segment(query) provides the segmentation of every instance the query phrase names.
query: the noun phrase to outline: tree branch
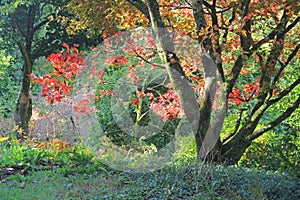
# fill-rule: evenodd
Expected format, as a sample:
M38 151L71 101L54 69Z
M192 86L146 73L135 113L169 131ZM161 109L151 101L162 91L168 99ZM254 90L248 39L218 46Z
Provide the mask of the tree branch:
M216 54L215 58L214 58L216 62L217 68L221 76L222 82L225 82L225 77L222 64L222 59L221 57L222 53L222 49L219 42L220 34L218 27L218 18L216 8L216 1L214 0L211 9L211 13L213 29L214 35L218 38L212 40L213 45L215 45L215 48Z
M295 81L287 88L280 93L277 98L273 99L268 101L268 106L269 106L279 101L280 100L292 91L296 86L300 84L300 77Z
M216 0L213 0L213 4L211 6L207 1L203 1L203 5L209 9L212 10L213 8L214 7L220 9L222 9L215 12L217 13L222 13L227 11L231 9L231 7L228 7L230 6L224 8L216 5Z
M241 70L243 66L243 58L244 56L248 56L248 57L254 52L252 52L249 50L251 46L253 43L253 41L251 33L251 20L247 20L245 24L246 25L241 28L245 31L246 31L246 36L243 36L243 34L240 35L241 46L243 51L241 52L233 66L231 74L230 75L231 77L232 78L227 81L226 91L227 95L227 97L232 90L232 89L235 84L236 81L240 74ZM249 9L250 0L246 0L242 5L243 15L244 17L248 15Z
M33 32L35 32L43 26L49 22L50 22L48 18L44 20L35 26L34 25ZM48 17L52 15L53 14L49 15Z
M273 71L277 62L279 56L283 48L284 42L284 36L285 36L283 32L287 24L288 20L287 14L283 14L283 16L280 23L281 24L278 28L278 30L275 41L271 49L265 64L261 66L260 89L259 96L258 94L257 100L258 100L252 111L251 115L255 113L261 106L267 102L267 104L269 100L272 96L272 93L268 92L272 89L271 80L271 75L272 77L271 71ZM269 107L268 103L266 107Z
M288 26L287 27L284 31L283 33L285 34L289 31L294 27L296 26L296 24L300 21L300 17L298 17Z
M250 140L253 140L257 138L266 132L270 130L279 124L286 119L299 107L300 103L300 95L298 98L291 107L290 107L282 114L275 120L271 122L262 128L258 129L254 134L254 135L250 137Z
M300 48L300 44L298 44L293 51L288 57L287 61L284 63L283 64L280 60L279 62L281 65L281 67L278 71L276 75L273 80L272 84L275 85L276 83L279 79L280 75L285 68L286 67L287 67L290 62L296 55Z
M159 10L159 6L156 0L146 0L149 11L151 19L151 23L154 34L155 34L157 51L166 70L169 77L171 83L174 89L178 96L187 119L192 125L192 130L195 135L196 144L197 150L197 154L199 157L199 154L202 142L206 134L207 130L201 132L201 133L197 131L200 126L197 125L201 122L203 124L207 122L210 123L210 118L207 117L209 115L203 115L206 117L203 121L199 121L200 114L199 111L199 106L194 92L187 81L182 80L183 73L182 68L179 59L174 52L174 46L173 42L169 36L169 34L165 27L164 23L162 20ZM204 58L202 55L202 61ZM207 66L208 68L211 66ZM204 83L208 84L207 82Z
M283 23L285 23L286 16L286 12L285 10L283 15L284 16L282 16L279 24L265 37L256 43L252 45L254 46L249 50L249 51L253 52L259 48L265 43L275 38L275 37L281 30ZM297 24L295 23L294 22L298 21L297 20L297 19L285 29L282 33L284 34L289 30Z
M245 25L241 28L246 32L246 36L245 37L242 33L240 36L241 44L242 49L245 51L249 51L249 49L253 43L253 41L251 33L251 23L252 23L250 19L245 21ZM251 0L247 0L242 4L243 10L243 17L246 17L249 13L249 5Z
M32 47L32 45L34 34L34 26L36 14L37 9L37 5L34 4L29 6L29 10L27 16L27 28L26 41L26 48L28 52L30 52Z
M222 142L223 144L225 143L236 134L240 126L240 123L242 119L243 112L248 109L244 108L241 108L238 114L238 119L236 121L235 128L233 132L226 136L224 138Z
M133 50L135 53L137 57L138 57L145 62L155 67L162 68L160 69L165 69L165 67L161 65L153 63L154 62L149 61L138 53L136 50Z
M210 39L207 39L203 40L203 37L199 35L201 29L206 27L207 25L207 23L204 15L203 6L203 2L205 1L201 0L197 1L198 0L193 0L192 3L193 10L193 14L197 28L198 42L203 44L203 45L205 49L209 49L211 45L211 43Z
M226 84L227 82L226 89L226 95L228 96L231 92L233 88L236 81L240 74L240 72L243 66L243 61L241 53L236 60L232 69L231 74L229 75L233 77L231 79L227 79Z
M146 16L149 21L151 20L147 5L144 2L140 0L127 0L128 2L134 6L139 10Z
M23 31L19 26L16 19L15 13L13 13L9 15L9 17L11 20L11 25L13 29L14 33L18 33L24 37L25 39L26 37L26 35Z

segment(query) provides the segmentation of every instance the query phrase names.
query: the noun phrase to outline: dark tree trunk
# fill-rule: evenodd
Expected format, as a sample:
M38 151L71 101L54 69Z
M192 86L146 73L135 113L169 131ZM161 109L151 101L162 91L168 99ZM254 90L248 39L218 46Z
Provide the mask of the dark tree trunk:
M15 114L14 114L16 126L18 127L17 136L18 139L23 139L23 133L28 134L29 132L29 122L31 118L32 112L32 101L30 95L30 75L32 72L32 64L29 57L28 53L25 48L21 42L18 42L18 45L23 57L25 62L23 68L22 85L16 107Z
M22 85L21 89L17 103L15 112L14 116L16 125L18 127L17 136L18 139L23 139L23 133L28 134L29 132L29 122L31 118L32 114L32 101L30 95L30 79L29 75L30 75L32 71L32 67L31 63L28 63L28 65L24 64L23 69Z
M220 160L222 164L228 165L232 165L237 163L243 155L247 148L251 145L251 141L241 137L242 138L236 138L231 144L228 149L221 149L220 152L221 152L219 156L220 156L217 162L220 162Z
M24 62L22 73L22 84L21 89L17 103L15 113L14 112L15 123L18 128L16 135L18 139L23 139L25 134L29 134L29 122L31 118L32 114L32 101L30 95L30 88L31 84L30 75L32 72L33 59L31 56L31 52L34 33L35 32L34 28L37 5L30 5L27 10L26 23L27 21L25 33L20 26L20 22L18 22L19 19L16 13L17 13L18 9L25 9L20 7L16 10L14 14L11 15L12 22L12 26L17 37L21 35L25 38L25 44L21 39L17 38L17 44L20 51L22 55Z

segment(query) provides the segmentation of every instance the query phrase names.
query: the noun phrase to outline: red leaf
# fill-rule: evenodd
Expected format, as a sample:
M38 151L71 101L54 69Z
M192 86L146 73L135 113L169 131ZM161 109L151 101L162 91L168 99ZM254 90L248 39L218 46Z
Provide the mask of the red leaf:
M70 50L70 48L68 44L66 43L62 43L62 45L65 49L66 47L67 52L71 51Z
M130 103L131 105L138 106L140 105L140 100L139 102L138 98L133 98Z

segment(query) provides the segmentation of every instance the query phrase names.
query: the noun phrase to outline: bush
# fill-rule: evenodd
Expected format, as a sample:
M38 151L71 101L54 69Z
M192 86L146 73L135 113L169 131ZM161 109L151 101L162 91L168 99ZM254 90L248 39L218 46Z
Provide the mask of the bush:
M154 97L164 94L168 89L162 84L166 79L165 74L160 70L152 70L150 74L149 71L142 68L137 68L135 73L137 77L142 79L144 83L132 83L131 77L129 77L131 67L128 67L129 63L133 65L137 65L138 60L132 56L128 55L130 61L121 66L117 64L108 66L103 70L105 71L103 78L104 82L99 84L96 91L96 95L100 97L96 104L98 111L97 113L101 127L106 136L108 136L115 145L129 147L132 143L136 142L138 143L142 141L143 145L149 146L154 145L158 149L162 148L174 138L176 128L177 128L180 119L176 118L166 121L163 126L155 132L156 128L155 125L155 121L152 131L147 136L147 132L143 133L144 137L135 137L135 132L134 127L129 127L125 124L126 128L123 129L117 124L124 123L124 119L128 119L128 125L135 124L132 126L138 125L140 129L150 124L148 123L153 123L150 118L149 112L151 100L146 96L142 96L142 105L141 109L132 103L133 99L137 99L137 91L146 93L150 87ZM125 92L116 99L121 99L123 106L112 108L112 104L119 103L115 98L106 93L108 91L114 91L119 85L123 85L121 90ZM141 119L137 120L137 113L140 112ZM157 115L155 120L161 117ZM117 82L121 80L123 82Z
M14 72L18 69L18 63L17 65L11 56L6 56L6 52L2 50L0 52L0 119L4 117L4 118L8 118L12 116L13 111L14 111L18 95L19 89L20 87L18 82L19 80L18 74Z
M252 167L256 167L260 169L270 170L275 171L289 173L300 177L300 153L299 155L300 147L300 137L299 135L300 127L294 126L284 123L276 127L272 131L268 132L265 136L256 140L246 151L243 158L241 159L239 163L241 166Z

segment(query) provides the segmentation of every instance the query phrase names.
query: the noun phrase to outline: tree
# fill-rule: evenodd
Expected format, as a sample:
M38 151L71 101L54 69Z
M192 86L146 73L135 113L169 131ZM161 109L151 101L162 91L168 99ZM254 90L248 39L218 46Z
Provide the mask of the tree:
M22 138L22 133L28 133L28 126L32 113L32 101L30 95L31 86L30 75L32 73L34 61L41 56L47 56L54 51L62 48L61 45L62 41L72 43L81 43L83 47L88 47L102 40L101 37L87 38L87 34L82 31L72 37L68 35L64 26L57 22L56 17L58 15L62 17L70 14L63 12L61 8L68 1L28 1L16 0L14 1L0 1L1 15L1 28L5 34L1 37L6 39L12 48L16 45L21 54L22 59L24 63L22 69L21 87L20 92L16 106L14 117L15 122L19 129L17 133L17 138Z
M208 91L217 83L206 77L204 95L198 108L190 108L188 102L195 101L190 95L192 91L187 91L182 89L183 82L176 78L172 69L177 69L178 72L183 73L182 66L176 53L166 49L165 42L172 44L171 38L165 38L158 28L168 31L167 26L186 35L198 40L207 56L202 56L202 61L208 58L208 54L212 59L213 63L218 69L213 76L219 75L223 81L225 90L224 94L229 103L226 109L230 111L239 110L234 130L219 139L213 150L206 155L207 159L233 164L239 160L251 142L279 124L290 116L299 108L300 100L299 96L288 101L287 106L283 109L279 109L275 116L267 116L268 111L296 94L299 89L300 78L298 62L300 42L296 36L300 33L299 22L299 3L295 1L276 0L271 2L267 1L260 2L255 0L238 1L210 1L196 0L180 1L134 0L112 1L90 1L84 4L76 0L71 0L67 7L80 18L77 21L70 19L74 27L78 22L97 31L101 25L101 31L105 31L106 35L112 34L119 30L134 28L138 26L152 26L156 36L158 51L163 64L167 71L174 89L179 97L188 119L192 123L199 123L199 128L194 130L198 157L203 157L200 153L202 142L207 133L210 117L212 113L212 102L213 98ZM193 122L194 115L200 115L199 122ZM184 76L189 76L185 71ZM99 21L99 15L103 20ZM206 69L204 65L204 74ZM259 123L264 120L263 124Z

